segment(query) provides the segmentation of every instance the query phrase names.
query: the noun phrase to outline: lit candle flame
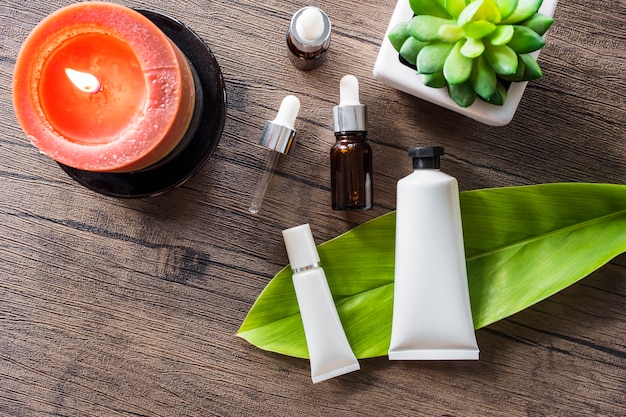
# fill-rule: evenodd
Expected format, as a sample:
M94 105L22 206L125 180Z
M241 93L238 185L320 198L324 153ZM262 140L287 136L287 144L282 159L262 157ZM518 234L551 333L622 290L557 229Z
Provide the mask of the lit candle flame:
M98 79L93 75L89 73L81 72L70 68L66 68L65 72L70 81L80 90L87 93L98 93L101 89L101 85Z

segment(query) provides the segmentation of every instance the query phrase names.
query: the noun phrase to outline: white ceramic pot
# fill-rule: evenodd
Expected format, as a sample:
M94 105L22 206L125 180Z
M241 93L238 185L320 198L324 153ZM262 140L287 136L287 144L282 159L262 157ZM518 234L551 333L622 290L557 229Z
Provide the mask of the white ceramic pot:
M387 36L391 29L401 22L409 21L413 17L413 12L410 7L409 0L399 0L394 11L381 46L373 71L374 78L384 84L462 114L486 124L497 126L505 125L511 121L516 111L528 82L515 82L510 85L505 102L502 106L493 105L478 99L470 106L466 108L459 107L449 96L446 88L434 88L424 85L420 77L415 70L401 63L397 52L392 45ZM551 18L554 14L558 0L544 0L539 12ZM539 50L532 54L537 59Z

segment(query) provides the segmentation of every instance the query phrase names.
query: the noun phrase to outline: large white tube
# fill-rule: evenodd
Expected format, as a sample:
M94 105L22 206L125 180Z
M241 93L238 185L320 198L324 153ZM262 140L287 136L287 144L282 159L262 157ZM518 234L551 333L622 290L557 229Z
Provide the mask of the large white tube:
M389 360L433 360L478 359L479 351L475 336L470 305L464 249L458 187L457 180L439 170L439 158L444 152L440 147L410 149L409 156L413 157L414 172L397 182L396 235L393 316Z
M324 271L319 265L319 256L311 232L309 223L282 231L291 267L293 271L293 282L302 319L309 354L313 384L360 369L360 365L351 348L344 331L331 294Z

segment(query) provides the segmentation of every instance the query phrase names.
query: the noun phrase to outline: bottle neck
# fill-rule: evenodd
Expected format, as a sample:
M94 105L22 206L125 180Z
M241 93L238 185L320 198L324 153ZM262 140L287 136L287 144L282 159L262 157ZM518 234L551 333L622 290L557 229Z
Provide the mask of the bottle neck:
M367 106L359 104L357 105L338 105L333 107L333 130L335 133L348 132L366 132L368 124L367 123Z
M440 166L440 162L439 158L433 157L427 157L423 158L413 158L413 167L414 171L425 170L439 170Z
M351 141L362 142L366 141L367 137L367 131L343 131L341 132L335 132L335 136L337 141Z

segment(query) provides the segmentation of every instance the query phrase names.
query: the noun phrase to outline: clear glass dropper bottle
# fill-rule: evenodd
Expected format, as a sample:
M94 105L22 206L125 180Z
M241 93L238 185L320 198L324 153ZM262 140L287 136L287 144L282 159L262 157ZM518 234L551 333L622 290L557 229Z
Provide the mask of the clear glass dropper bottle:
M289 95L282 100L279 110L275 119L271 121L266 121L263 131L259 140L259 145L269 149L271 151L262 176L256 185L249 208L249 211L254 214L258 213L271 179L275 167L280 155L288 153L290 149L296 134L294 126L295 121L300 108L300 100L295 96Z
M367 210L373 207L373 188L372 177L373 171L371 146L367 143L367 108L359 102L359 86L357 78L352 75L345 75L340 82L340 104L333 108L334 129L336 141L330 152L332 209L337 210Z

